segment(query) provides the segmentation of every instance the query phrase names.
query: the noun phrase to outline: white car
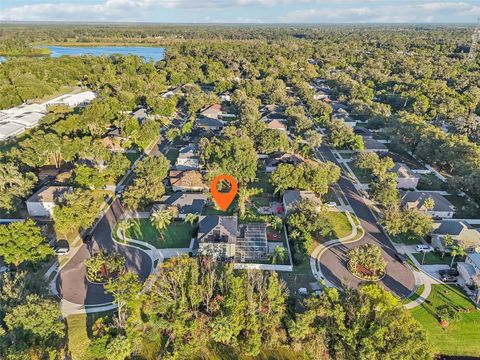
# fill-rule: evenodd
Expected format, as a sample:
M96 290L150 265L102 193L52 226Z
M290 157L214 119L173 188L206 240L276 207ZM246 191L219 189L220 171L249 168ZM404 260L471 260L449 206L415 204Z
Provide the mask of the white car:
M416 247L416 251L418 252L422 252L427 253L432 252L434 251L433 247L432 247L428 245L423 245L423 244L421 245L417 245Z

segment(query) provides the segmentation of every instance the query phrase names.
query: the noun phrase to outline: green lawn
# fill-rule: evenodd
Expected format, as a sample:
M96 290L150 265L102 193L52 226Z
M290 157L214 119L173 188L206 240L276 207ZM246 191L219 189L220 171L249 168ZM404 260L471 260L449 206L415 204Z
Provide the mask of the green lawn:
M85 355L91 341L92 334L91 331L92 326L98 318L105 316L111 317L113 313L112 311L107 311L98 313L70 315L66 317L68 349L71 353L71 357L73 360L82 359L86 360Z
M307 257L301 264L297 265L293 265L293 272L278 272L281 278L285 280L290 291L291 295L295 295L296 292L299 288L304 287L310 292L312 290L310 287L310 283L317 282L311 271L310 264L310 257Z
M182 221L176 221L170 224L168 228L162 232L162 239L157 229L153 226L148 218L143 219L138 219L134 220L134 224L127 232L128 237L144 241L160 249L167 248L188 248L193 234L193 229L191 225Z
M132 164L141 156L141 153L137 151L138 152L129 152L125 153L125 156L129 159Z
M360 183L364 184L368 184L372 180L372 176L371 171L367 170L362 170L355 166L353 162L350 162L348 165L351 169L360 182Z
M451 263L452 258L447 253L442 259L441 254L437 254L436 252L429 252L431 253L426 253L424 263L424 265L440 265L438 264L446 265L450 265ZM423 257L423 253L414 253L413 255L417 261L421 264L422 262ZM461 258L457 257L455 261L461 261Z
M251 187L259 188L263 190L264 194L265 193L273 194L274 190L273 186L272 185L269 181L270 177L271 176L263 171L265 170L260 169L257 172L255 181L251 184Z
M418 190L435 191L447 191L448 185L447 187L447 183L445 183L439 179L433 174L421 174L417 188Z
M341 238L351 234L352 230L352 227L348 219L347 215L343 212L342 212L331 211L327 212L328 217L332 223L333 224L334 234L334 238Z
M422 244L422 241L416 238L412 237L408 237L405 235L403 234L399 234L401 235L394 236L390 235L390 237L394 242L398 243L402 243L408 245L413 245Z
M474 305L462 290L457 285L433 285L431 293L426 302L419 306L411 310L412 315L421 323L426 330L429 339L435 352L442 355L459 356L478 356L480 352L480 312L476 310ZM451 323L445 330L440 326L436 313L436 307L445 304L449 304L460 310L460 321Z

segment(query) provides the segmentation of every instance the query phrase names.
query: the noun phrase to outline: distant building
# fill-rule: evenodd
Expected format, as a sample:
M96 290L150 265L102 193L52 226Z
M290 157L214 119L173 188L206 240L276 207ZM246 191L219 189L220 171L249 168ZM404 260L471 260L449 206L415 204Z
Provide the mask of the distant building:
M312 202L317 205L317 210L320 210L322 207L322 203L321 198L314 193L310 191L294 190L286 190L283 195L283 204L286 215L292 210L303 200L308 200Z
M304 162L304 158L299 155L288 153L277 153L270 155L265 161L265 171L268 173L275 171L280 164L286 164L297 165Z
M366 152L387 152L389 151L387 147L382 143L376 140L369 137L362 136L364 144L365 147L363 151Z
M431 235L432 239L432 245L441 251L450 252L450 248L445 246L444 240L447 235L451 236L454 243L453 245L460 245L468 252L480 252L480 231L464 221L460 220L445 220L434 223L434 229Z
M452 218L456 210L453 204L450 203L446 198L439 194L434 192L405 191L400 191L401 197L401 204L406 208L416 208L421 211L426 213L435 218L439 218L443 219ZM427 208L426 204L426 200L430 198L434 201L434 205L432 209Z
M268 129L285 131L287 130L287 126L286 125L282 120L274 119L270 119L265 122L267 130Z
M408 166L402 163L395 163L395 165L391 171L397 175L397 188L402 189L415 189L418 185L420 177L416 174L410 170Z
M207 200L207 196L205 194L197 193L175 193L175 194L164 196L161 200L161 204L157 204L153 207L156 209L163 209L171 207L175 207L178 211L178 218L185 218L187 214L200 215L202 212Z
M197 154L197 150L194 145L190 144L190 145L184 147L180 149L179 154L176 161L175 168L178 170L195 170L199 169L199 160Z
M31 217L51 217L53 213L54 208L57 202L62 199L65 193L72 191L72 188L67 186L44 186L29 198L26 202L28 212Z
M227 216L210 215L199 217L197 243L198 241L198 250L200 255L209 256L213 257L215 259L233 259L235 255L235 248L237 237L237 216Z
M223 114L221 105L219 104L213 104L203 109L200 113L200 115L207 118L216 119L221 119L222 114Z
M20 124L11 122L12 123L0 123L0 141L3 141L14 137L24 132L26 127Z
M96 94L92 91L85 91L80 93L72 94L66 94L53 99L45 103L45 105L65 105L74 108L79 107L83 107L90 103L90 102L96 98Z
M217 131L222 130L224 126L224 122L221 120L216 119L212 118L205 117L196 119L195 126L198 128L208 131Z
M206 188L201 174L199 171L191 170L183 170L185 171L177 170L171 170L169 174L169 178L173 191L180 191L184 192L193 191L202 191Z

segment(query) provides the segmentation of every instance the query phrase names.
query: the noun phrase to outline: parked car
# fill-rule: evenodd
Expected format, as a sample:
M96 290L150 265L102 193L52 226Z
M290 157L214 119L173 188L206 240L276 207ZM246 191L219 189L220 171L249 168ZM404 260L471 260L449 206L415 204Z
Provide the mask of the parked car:
M66 240L60 240L56 242L54 246L54 251L56 255L60 255L60 256L64 255L68 255L70 251L70 247L68 241Z
M397 260L403 264L405 264L407 262L407 258L404 254L396 253L395 254L395 258L396 256Z
M336 202L328 202L327 205L329 207L336 207L337 206Z
M440 276L446 276L444 275L455 276L459 276L459 274L458 270L454 269L444 269L439 271Z
M423 244L421 245L417 245L416 247L416 251L418 252L422 252L427 253L432 252L434 251L433 247L432 247L428 245L423 245Z
M456 276L448 275L449 274L441 276L441 281L444 282L452 283L457 282L457 278Z

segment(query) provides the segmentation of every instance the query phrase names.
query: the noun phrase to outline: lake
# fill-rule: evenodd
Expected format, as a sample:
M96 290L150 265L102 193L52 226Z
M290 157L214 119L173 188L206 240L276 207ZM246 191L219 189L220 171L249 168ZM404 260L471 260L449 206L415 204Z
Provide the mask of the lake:
M134 55L142 57L148 61L152 60L156 62L162 60L164 57L164 48L160 47L142 47L120 46L83 47L49 46L45 46L51 51L51 57L70 56L75 56L88 55L97 56L118 54L125 55Z

